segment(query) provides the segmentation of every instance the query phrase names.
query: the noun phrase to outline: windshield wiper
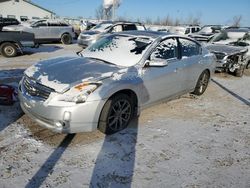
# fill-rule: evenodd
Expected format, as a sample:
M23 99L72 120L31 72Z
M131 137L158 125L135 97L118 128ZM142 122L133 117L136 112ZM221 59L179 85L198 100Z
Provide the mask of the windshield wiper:
M86 57L88 58L96 60L101 61L108 64L114 65L118 66L116 64L106 61L102 59L91 57Z
M81 52L84 50L79 50L81 51L76 52L77 55L83 57L83 54Z

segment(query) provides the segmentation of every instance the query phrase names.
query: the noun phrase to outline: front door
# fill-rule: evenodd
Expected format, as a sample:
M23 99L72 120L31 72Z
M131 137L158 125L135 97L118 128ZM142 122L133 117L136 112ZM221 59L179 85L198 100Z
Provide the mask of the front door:
M148 100L143 105L149 105L152 103L168 98L172 97L176 95L180 92L181 86L181 82L183 81L183 77L182 73L183 65L178 58L178 46L176 38L168 38L161 42L152 53L149 58L149 61L160 60L164 60L167 62L167 66L155 67L146 65L144 68L143 79L143 87L147 90L148 96Z

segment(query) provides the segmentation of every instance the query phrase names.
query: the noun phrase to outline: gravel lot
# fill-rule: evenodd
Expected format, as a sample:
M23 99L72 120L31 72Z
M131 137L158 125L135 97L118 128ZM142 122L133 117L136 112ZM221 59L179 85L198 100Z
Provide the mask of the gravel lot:
M38 187L143 187L185 187L189 188L206 187L225 187L250 188L250 70L247 70L242 78L236 77L221 73L215 75L204 95L198 97L187 94L178 99L151 107L143 111L140 117L132 122L128 129L110 136L106 136L97 131L90 133L83 133L70 135L58 134L49 131L38 126L22 112L17 101L14 106L0 106L0 188L6 188L25 187L29 188ZM75 52L81 50L76 44L65 46L58 44L48 44L36 49L28 50L26 55L8 59L0 56L0 83L9 83L16 86L24 69L39 60Z

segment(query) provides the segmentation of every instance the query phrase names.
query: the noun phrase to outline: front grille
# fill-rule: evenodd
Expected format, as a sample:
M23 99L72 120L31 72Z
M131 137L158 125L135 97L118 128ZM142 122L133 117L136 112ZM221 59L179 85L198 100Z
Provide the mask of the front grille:
M29 95L39 97L43 99L48 99L49 96L51 92L52 92L56 91L52 89L43 85L38 83L31 79L26 76L25 76L23 80L23 85L26 91Z

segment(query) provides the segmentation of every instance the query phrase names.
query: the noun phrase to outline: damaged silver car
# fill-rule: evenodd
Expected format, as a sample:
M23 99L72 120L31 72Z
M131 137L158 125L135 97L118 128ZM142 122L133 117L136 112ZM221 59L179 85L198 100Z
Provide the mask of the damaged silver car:
M211 75L214 71L215 59L214 55L210 53L197 42L187 37L156 32L130 31L110 35L102 38L75 56L60 57L39 62L26 70L19 86L19 96L22 109L26 113L40 125L57 132L70 133L92 131L98 129L106 134L111 134L126 128L133 117L140 114L141 109L156 103L160 101L172 99L185 93L192 92L197 95L203 94L207 87Z
M216 70L220 72L223 71L227 72L232 73L236 76L240 77L243 75L245 68L248 68L250 63L250 30L248 29L227 29L225 30L224 30L220 33L212 38L210 42L207 46L208 50L216 55L217 59L217 66Z

